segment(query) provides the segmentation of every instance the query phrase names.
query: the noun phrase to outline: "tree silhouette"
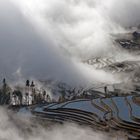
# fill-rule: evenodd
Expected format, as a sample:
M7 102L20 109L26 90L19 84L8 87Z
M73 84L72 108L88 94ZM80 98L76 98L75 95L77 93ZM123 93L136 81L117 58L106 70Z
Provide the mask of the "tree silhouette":
M34 81L31 82L31 87L35 87Z
M34 81L32 81L30 86L32 90L32 96L31 94L32 98L32 104L36 103L35 102L36 97L35 94L35 86Z
M17 90L16 89L13 93L14 96L18 97L18 101L19 103L17 104L21 105L22 103L22 96L23 98L21 91Z
M26 82L26 86L29 87L30 85L30 81L28 79Z
M43 92L43 99L45 102L46 93L45 89Z
M25 97L26 105L29 105L29 93L25 93Z
M8 104L10 101L10 87L7 85L6 80L4 77L3 82L2 89L0 91L0 103L1 105L6 104Z
M30 81L28 80L27 79L26 84L27 90L25 94L26 105L29 105L29 95L30 85Z

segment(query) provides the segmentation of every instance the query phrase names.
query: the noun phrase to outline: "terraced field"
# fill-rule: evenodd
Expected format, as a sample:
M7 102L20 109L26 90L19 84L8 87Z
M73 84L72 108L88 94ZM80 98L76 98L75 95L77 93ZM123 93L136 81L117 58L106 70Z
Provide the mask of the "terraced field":
M32 115L33 114L41 118L48 120L56 121L61 123L66 121L71 122L75 122L82 125L87 125L93 128L95 128L102 131L106 131L108 132L111 130L123 131L127 133L129 139L140 139L140 105L136 104L134 98L139 98L140 96L133 95L129 95L127 96L111 97L107 98L103 98L103 97L90 100L88 99L79 99L62 103L54 103L47 105L43 105L39 107L35 107L32 111Z
M139 59L120 60L116 60L114 56L110 57L112 58L108 57L98 57L90 58L86 60L84 60L84 63L86 63L92 66L96 69L100 69L113 73L129 73L135 71L135 70L140 68L140 63ZM127 52L128 54L132 54L132 56L136 56L139 57L140 51L140 35L139 31L135 31L135 32L126 33L117 35L113 35L113 40L116 47L116 50Z
M96 69L100 69L113 73L127 73L135 71L135 70L140 68L140 61L124 61L120 62L116 61L112 58L92 58L87 60L84 62L92 66Z

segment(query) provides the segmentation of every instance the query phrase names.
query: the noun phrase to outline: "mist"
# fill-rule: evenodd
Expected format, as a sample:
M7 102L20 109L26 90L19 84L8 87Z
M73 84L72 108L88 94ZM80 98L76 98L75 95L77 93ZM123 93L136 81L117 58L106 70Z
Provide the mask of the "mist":
M38 122L35 123L32 117L34 116L30 116L27 114L14 114L11 112L5 110L7 109L0 108L1 117L0 118L0 139L9 140L42 140L46 139L51 140L66 140L64 139L72 140L70 139L77 140L86 140L84 139L93 140L94 137L94 140L114 140L117 138L115 134L110 135L106 133L102 134L100 132L96 131L93 130L87 127L78 126L78 125L70 123L66 123L62 125L57 124L57 125L52 124L52 125L49 124L48 128L46 128L41 125L40 126ZM123 140L124 139L123 132L122 134L120 133L119 137L118 135L119 140Z
M125 33L130 31L131 27L137 27L140 23L140 0L106 0L50 0L0 0L0 77L1 79L5 77L8 81L18 83L23 83L26 79L45 80L49 79L66 83L74 86L81 85L90 85L94 83L101 83L109 84L120 83L126 79L120 75L108 73L102 70L98 70L87 64L83 63L86 59L99 57L104 58L111 58L117 61L132 60L140 60L140 57L122 50L114 42L113 34ZM0 110L0 139L9 140L42 140L46 139L53 140L63 140L67 139L80 140L112 140L117 138L116 136L112 137L108 134L104 133L96 132L86 127L82 127L75 124L68 123L61 125L55 125L50 128L45 128L39 124L35 124L32 120L32 116L18 114L14 114L1 107ZM120 136L119 140L124 139L122 134L115 134Z
M104 1L102 0L97 1L95 0L60 0L62 1L54 0L51 1L47 0L0 0L0 50L0 63L1 67L0 72L1 73L0 77L7 77L11 81L21 79L31 78L44 80L49 78L65 82L71 84L85 84L94 82L111 83L119 82L121 79L107 72L97 70L81 62L84 60L93 57L115 57L115 59L125 59L133 57L129 54L125 53L122 55L121 51L114 45L111 34L123 32L127 32L126 27L135 26L139 25L139 21L140 19L138 15L139 11L140 2L137 0L132 1L128 0L121 1L113 0Z

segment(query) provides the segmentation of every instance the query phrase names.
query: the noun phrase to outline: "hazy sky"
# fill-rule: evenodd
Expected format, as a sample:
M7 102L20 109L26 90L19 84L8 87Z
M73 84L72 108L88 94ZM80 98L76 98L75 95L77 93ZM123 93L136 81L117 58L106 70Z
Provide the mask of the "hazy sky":
M74 65L69 59L63 57L60 53L54 46L53 39L50 41L49 37L45 37L44 41L35 29L31 24L13 4L7 1L5 1L0 4L1 5L0 10L3 12L0 12L0 22L1 20L0 29L0 61L1 67L0 71L1 75L7 75L12 78L12 76L19 76L23 74L23 76L24 76L43 78L51 77L61 79L59 80L66 78L71 76L69 75L75 75L75 71L76 73L77 77L79 72L74 70L73 72L73 70L75 66Z
M108 57L116 55L121 55L116 50L111 39L110 33L123 32L127 31L123 28L125 27L139 25L140 18L137 13L140 13L140 4L139 0L110 0L106 1L102 0L53 0L0 0L0 71L0 78L5 76L10 79L28 77L33 77L39 79L53 78L62 81L73 83L79 83L96 81L109 82L116 80L110 75L101 71L97 71L84 64L80 61L88 58L99 56Z

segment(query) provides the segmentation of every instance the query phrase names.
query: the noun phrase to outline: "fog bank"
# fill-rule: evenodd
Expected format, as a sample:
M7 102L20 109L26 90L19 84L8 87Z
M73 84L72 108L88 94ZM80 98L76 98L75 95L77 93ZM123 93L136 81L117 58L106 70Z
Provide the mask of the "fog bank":
M12 114L12 112L8 113L5 109L0 108L1 117L0 120L0 139L9 140L46 140L44 139L51 140L72 140L70 139L77 140L86 140L84 139L93 140L116 140L116 137L114 136L109 137L108 134L102 134L98 132L95 132L89 128L85 127L82 127L75 124L54 125L51 126L47 128L46 126L46 128L40 125L39 124L38 122L34 123L30 117L32 116L17 114ZM119 140L124 139L119 136L118 135Z
M98 0L60 0L62 1L54 0L51 1L47 0L0 0L0 22L1 20L0 29L0 63L1 67L0 72L0 77L6 77L12 80L17 79L32 78L44 80L48 78L69 83L70 84L85 84L94 82L113 83L121 80L106 72L96 70L81 62L91 57L115 57L115 59L128 59L134 57L129 54L122 52L114 45L111 34L114 33L126 32L125 27L134 26L138 25L140 19L138 15L139 11L140 2L137 0L132 1L128 0L121 1L115 0L108 0L107 2L102 0L96 1Z

